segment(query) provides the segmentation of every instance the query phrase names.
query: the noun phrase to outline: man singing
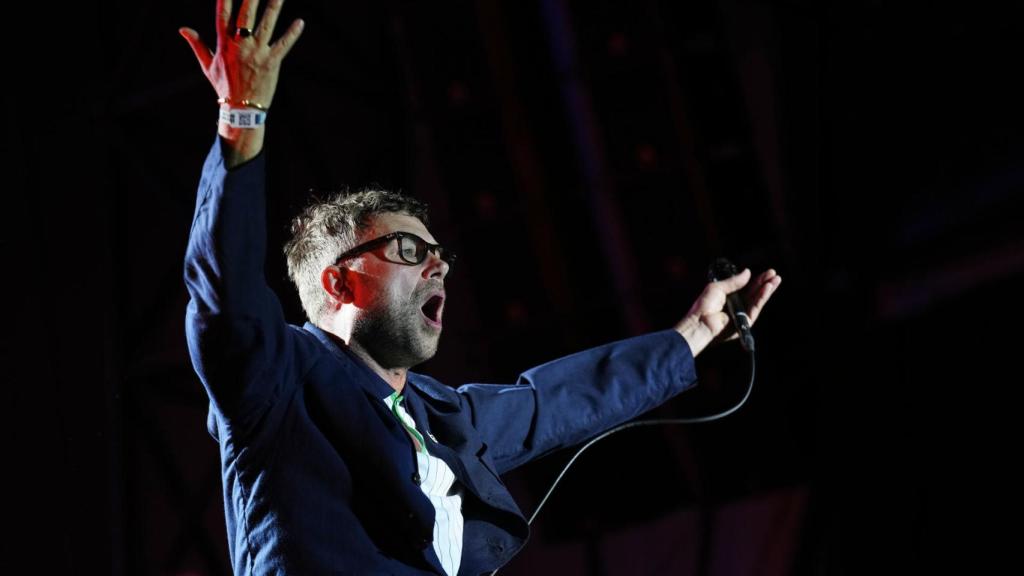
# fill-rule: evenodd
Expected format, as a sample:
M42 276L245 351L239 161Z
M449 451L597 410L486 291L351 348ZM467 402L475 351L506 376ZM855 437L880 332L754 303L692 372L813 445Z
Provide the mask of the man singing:
M232 565L236 574L481 574L505 565L524 544L529 530L499 475L549 452L581 442L656 406L696 383L694 359L710 342L731 338L725 295L744 288L753 322L782 280L772 269L752 281L750 271L707 285L685 317L672 329L604 345L527 370L514 385L467 385L454 389L409 369L434 355L442 330L446 295L444 280L455 258L429 232L426 207L410 197L378 190L340 196L310 205L293 223L293 236L285 248L290 274L309 320L301 327L287 324L279 300L265 282L265 156L261 152L281 63L302 33L304 23L297 19L276 41L271 41L283 0L270 0L257 22L257 0L244 0L233 19L230 0L218 1L216 51L211 51L191 28L180 29L220 99L219 135L204 165L185 262L185 281L191 298L185 319L192 362L210 398L209 429L220 445L225 512Z

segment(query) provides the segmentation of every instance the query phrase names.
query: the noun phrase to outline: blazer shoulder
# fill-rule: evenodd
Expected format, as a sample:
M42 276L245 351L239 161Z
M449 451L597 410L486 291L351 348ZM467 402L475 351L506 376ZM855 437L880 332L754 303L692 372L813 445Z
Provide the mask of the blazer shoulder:
M411 385L427 399L449 405L454 408L460 407L461 402L459 394L452 388L427 375L416 373L410 371L407 376L407 383Z

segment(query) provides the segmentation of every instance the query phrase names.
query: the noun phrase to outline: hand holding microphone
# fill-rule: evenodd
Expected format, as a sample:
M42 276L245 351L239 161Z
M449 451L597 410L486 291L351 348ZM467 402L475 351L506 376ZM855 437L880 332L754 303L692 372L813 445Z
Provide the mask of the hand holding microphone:
M764 306L781 283L781 277L772 269L762 272L751 284L751 272L747 269L737 272L735 267L727 260L720 258L709 269L709 283L684 318L675 328L688 342L694 357L713 341L739 339L745 350L753 352L754 348L753 336L750 330ZM735 331L730 333L725 330L735 326Z
M726 295L726 309L731 322L738 333L741 345L745 351L752 353L755 349L755 344L751 329L752 320L748 314L746 303L737 290ZM708 282L717 282L731 278L739 274L734 264L724 258L720 257L714 261L708 272Z

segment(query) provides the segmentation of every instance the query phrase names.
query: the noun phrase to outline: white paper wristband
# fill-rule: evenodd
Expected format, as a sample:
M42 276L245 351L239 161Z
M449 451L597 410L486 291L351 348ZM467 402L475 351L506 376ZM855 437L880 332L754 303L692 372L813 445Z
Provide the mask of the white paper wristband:
M267 112L253 108L232 108L226 109L222 108L219 112L219 120L233 128L248 129L255 129L265 124Z

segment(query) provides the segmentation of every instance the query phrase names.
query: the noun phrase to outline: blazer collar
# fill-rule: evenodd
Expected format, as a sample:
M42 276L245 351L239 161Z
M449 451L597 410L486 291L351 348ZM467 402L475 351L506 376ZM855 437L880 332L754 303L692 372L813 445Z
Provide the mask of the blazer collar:
M458 403L452 399L453 391L439 382L428 376L416 373L409 372L407 378L407 386L410 385L421 395L433 401L444 405L450 408L458 408Z
M375 372L367 366L363 360L350 350L339 339L307 321L302 328L314 335L330 352L334 356L344 364L356 366L358 371L363 372L366 377L355 379L359 385L365 389L367 393L376 398L383 400L393 393L394 389Z
M351 351L339 339L307 321L302 328L314 335L333 355L344 363L353 363L366 373L367 378L358 378L358 383L371 395L382 400L393 393L394 389L375 372L366 365L364 361ZM427 376L409 371L407 375L406 386L412 386L420 394L435 402L443 404L451 408L457 408L457 403L451 399L451 392L442 384Z

